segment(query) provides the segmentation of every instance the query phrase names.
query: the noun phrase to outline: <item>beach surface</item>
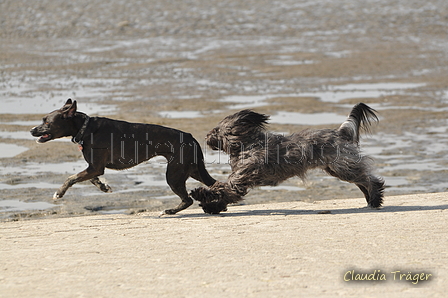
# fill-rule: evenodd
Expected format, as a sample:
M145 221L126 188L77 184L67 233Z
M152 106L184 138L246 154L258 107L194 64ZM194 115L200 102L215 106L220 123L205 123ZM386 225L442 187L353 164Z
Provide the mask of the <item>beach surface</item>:
M156 212L145 212L132 215L121 214L84 216L5 222L1 224L0 243L0 297L7 297L420 297L446 297L448 273L448 244L446 219L448 215L448 192L387 197L381 210L363 209L364 199L348 199L307 202L287 202L233 206L224 214L213 216L204 214L200 208L190 208L174 216L159 217ZM361 281L353 280L363 276L373 280Z

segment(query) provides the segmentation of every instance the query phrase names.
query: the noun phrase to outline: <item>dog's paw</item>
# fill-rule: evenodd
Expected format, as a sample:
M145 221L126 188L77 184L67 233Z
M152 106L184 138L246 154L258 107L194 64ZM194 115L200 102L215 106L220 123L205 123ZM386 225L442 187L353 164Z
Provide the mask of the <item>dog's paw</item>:
M106 193L112 193L112 189L108 184L104 183L103 184L100 188L100 190Z
M177 211L173 209L169 209L162 211L159 215L159 217L161 217L165 215L173 215L177 213Z
M105 180L100 178L96 177L90 180L92 184L96 186L97 188L103 192L107 193L111 193L112 192L112 188L109 185Z

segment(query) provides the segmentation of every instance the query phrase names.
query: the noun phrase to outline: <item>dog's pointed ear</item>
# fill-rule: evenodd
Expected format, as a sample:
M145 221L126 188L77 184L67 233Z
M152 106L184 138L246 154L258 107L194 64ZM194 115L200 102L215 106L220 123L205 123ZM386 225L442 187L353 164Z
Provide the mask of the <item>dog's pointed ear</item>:
M65 111L71 107L73 103L72 101L73 100L69 98L65 103L61 109L59 110L64 111Z
M77 110L77 104L76 100L72 102L74 103L68 104L67 105L68 101L64 107L63 116L65 118L70 118L74 117L75 114ZM71 99L69 99L70 101L71 103Z

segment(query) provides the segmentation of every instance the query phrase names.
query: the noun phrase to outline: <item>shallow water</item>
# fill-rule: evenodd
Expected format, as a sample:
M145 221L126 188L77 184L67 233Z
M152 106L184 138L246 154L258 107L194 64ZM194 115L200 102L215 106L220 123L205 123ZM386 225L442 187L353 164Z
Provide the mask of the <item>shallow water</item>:
M116 106L108 104L103 104L92 102L86 102L84 99L91 101L98 101L98 99L104 99L108 89L118 82L117 80L93 79L80 78L63 80L51 76L43 79L26 79L12 78L6 82L0 83L0 97L2 105L0 113L15 114L40 114L44 115L52 111L60 108L66 99L73 97L75 99L83 99L83 105L79 110L89 114L109 114L116 110ZM40 89L47 89L51 86L50 91L43 91Z
M319 101L336 103L346 99L358 99L361 101L365 99L379 98L383 96L389 96L401 94L412 94L413 90L417 88L424 87L425 83L364 83L360 84L328 85L310 92L303 92L288 94L280 94L251 95L245 96L241 95L233 96L229 96L222 99L219 101L233 103L227 107L230 109L244 109L260 107L268 105L267 99L279 97L313 97L321 100ZM321 91L320 89L324 89L326 91Z
M19 146L14 144L10 144L0 143L0 158L6 158L13 157L19 154L28 150L28 148L27 147Z
M162 111L158 113L161 117L168 118L194 118L203 117L203 115L198 111Z
M314 113L310 114L290 112L284 112L280 111L270 117L270 123L287 124L314 125L333 124L337 123L341 123L345 121L347 117L346 116L342 116L338 114L332 113Z
M69 162L51 163L43 162L41 163L31 162L21 165L7 165L2 168L2 175L8 175L15 174L31 176L49 172L59 174L65 174L73 172L79 172L86 168L87 164L84 160L80 160L75 162Z
M20 139L29 140L31 136L30 132L28 131L0 131L0 138L13 139ZM40 122L37 121L33 123L36 125ZM32 127L31 125L30 128ZM0 150L1 152L1 147Z
M276 95L273 94L269 95L252 95L248 96L240 95L226 97L220 100L223 102L233 103L227 107L230 109L252 109L257 107L264 106L268 104L266 100L270 98L278 97L280 95Z
M18 200L0 200L0 213L3 212L19 211L32 210L43 210L51 208L57 206L57 205L52 204L45 202L25 202Z
M424 86L426 84L397 83L373 83L371 84L352 84L331 86L327 88L328 91L305 92L298 95L304 97L315 97L324 102L331 102L336 103L342 100L351 99L367 99L378 98L384 96L390 96L412 92L413 89Z
M9 114L34 114L38 113L44 115L54 110L58 109L62 106L63 102L60 97L56 97L48 99L43 95L37 95L33 98L13 97L7 96L12 99L6 99L2 100L2 110L7 112ZM84 102L80 110L88 114L109 114L116 110L116 106L110 105L100 104ZM71 96L65 96L68 98Z

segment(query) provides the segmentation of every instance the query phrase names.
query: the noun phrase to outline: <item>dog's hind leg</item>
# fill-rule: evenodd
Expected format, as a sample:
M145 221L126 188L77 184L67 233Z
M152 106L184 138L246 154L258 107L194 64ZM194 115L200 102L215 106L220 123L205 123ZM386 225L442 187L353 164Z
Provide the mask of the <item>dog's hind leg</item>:
M340 179L347 182L354 183L363 193L366 199L367 203L369 207L376 208L381 207L383 202L384 190L384 181L382 178L374 176L374 175L368 172L369 168L369 164L361 161L356 163L349 163L339 167L335 164L330 165L323 169L330 175Z
M180 197L182 201L176 208L166 210L161 213L163 214L175 214L178 212L187 208L193 204L193 199L189 197L186 187L185 183L189 176L188 173L185 173L184 169L179 169L175 163L169 163L167 167L166 178L168 184L174 193Z
M104 192L109 193L113 192L112 191L111 187L106 183L101 181L98 177L96 177L91 179L90 178L90 182L94 185L99 189Z
M373 208L377 208L381 206L383 202L384 192L384 183L385 183L383 178L374 176L375 175L370 175L369 178L369 182L368 180L369 185L368 189L369 195L368 205Z
M369 192L367 188L361 184L358 183L356 184L358 187L363 193L366 199L367 203L369 203L370 197Z

